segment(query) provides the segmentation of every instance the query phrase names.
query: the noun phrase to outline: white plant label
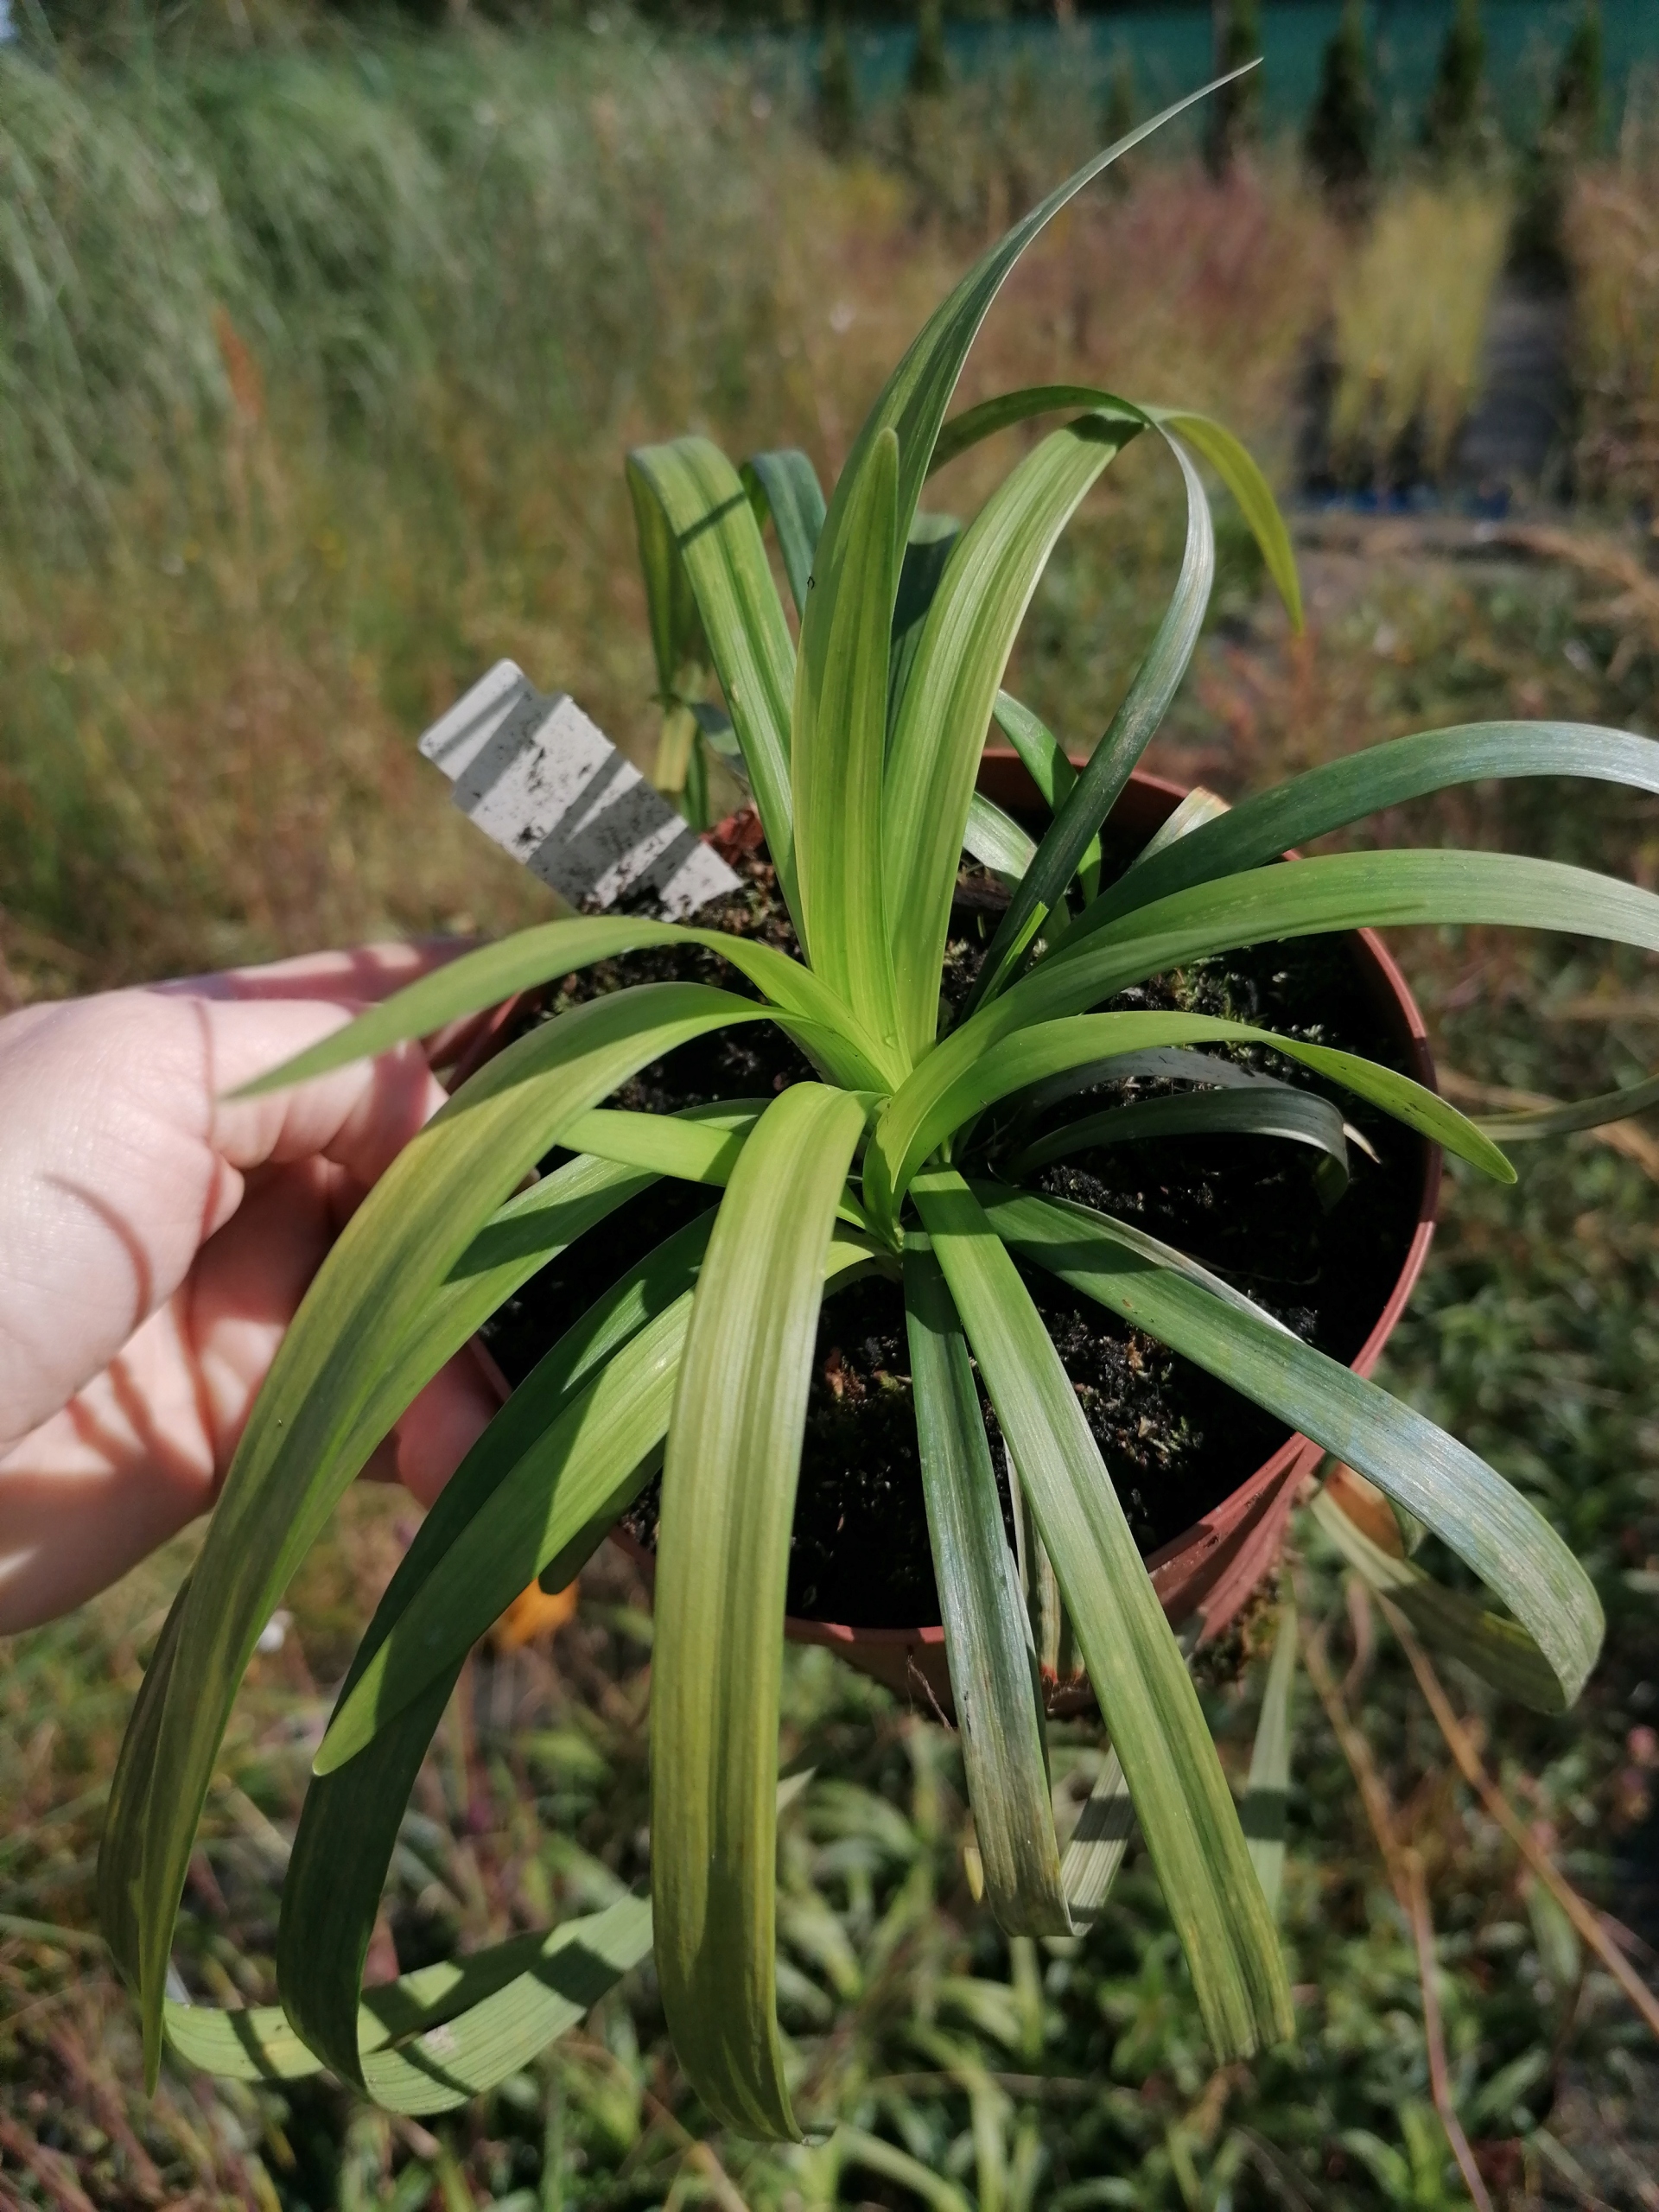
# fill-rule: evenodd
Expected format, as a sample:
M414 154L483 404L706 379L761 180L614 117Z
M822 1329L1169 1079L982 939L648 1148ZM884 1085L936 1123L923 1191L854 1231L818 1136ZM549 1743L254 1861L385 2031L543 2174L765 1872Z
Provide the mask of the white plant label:
M627 892L648 892L664 914L678 919L741 887L739 878L626 759L568 695L541 695L513 661L499 661L421 737L420 752L450 777L454 801L480 829L575 906L609 906Z

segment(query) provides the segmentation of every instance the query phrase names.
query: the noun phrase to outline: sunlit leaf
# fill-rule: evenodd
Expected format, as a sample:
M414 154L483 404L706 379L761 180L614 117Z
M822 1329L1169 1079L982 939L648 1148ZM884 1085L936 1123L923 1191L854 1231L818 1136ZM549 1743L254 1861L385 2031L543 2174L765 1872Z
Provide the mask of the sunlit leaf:
M1077 1399L1010 1255L968 1186L951 1170L933 1170L916 1181L916 1199L1059 1580L1066 1605L1183 1948L1211 2045L1223 2060L1287 2037L1293 2031L1289 1990L1268 1909L1249 1862L1236 1811L1186 1667L1161 1609Z
M1007 980L1050 909L1058 905L1166 714L1196 648L1211 591L1215 564L1214 535L1208 504L1196 472L1177 442L1170 444L1182 473L1187 499L1187 528L1180 573L1156 635L1136 671L1110 724L1075 779L1021 880L978 973L969 1002L969 1008L995 995Z
M1547 1662L1529 1682L1543 1709L1559 1710L1578 1695L1599 1650L1604 1620L1593 1586L1566 1544L1531 1504L1481 1459L1408 1406L1300 1339L1241 1299L1224 1300L1191 1278L1191 1262L1160 1266L1147 1236L1075 1204L976 1185L990 1224L1022 1260L1044 1268L1230 1385L1363 1473L1435 1532L1510 1609Z
M696 1294L665 1458L656 1589L652 1744L652 1878L658 1976L675 2049L704 2103L724 2123L761 2135L797 2136L774 2007L775 1802L783 1612L790 1533L817 1319L838 1197L865 1119L856 1100L804 1083L784 1091L752 1133L720 1208Z
M1459 785L1491 779L1565 775L1617 783L1651 793L1659 791L1659 741L1593 726L1548 721L1496 721L1446 728L1398 739L1323 765L1259 794L1252 795L1106 890L1087 917L1090 930L1198 884L1258 868L1285 852L1376 813Z
M906 1237L904 1262L906 1304L923 1483L952 1688L987 1893L1001 1925L1011 1934L1068 1934L1071 1926L1063 1888L1043 1738L1039 1681L1028 1622L1010 1551L969 1354L945 1281L924 1231L913 1230Z
M912 1177L945 1137L988 1106L1070 1068L1095 1065L1116 1053L1200 1042L1228 1042L1269 1046L1364 1098L1503 1181L1514 1181L1514 1171L1496 1146L1453 1107L1412 1079L1358 1056L1215 1017L1173 1012L1123 1012L1040 1021L986 1044L977 1056L958 1049L965 1031L949 1037L886 1105L871 1137L864 1164L864 1193L876 1221L890 1225Z
M823 495L810 457L798 449L779 449L753 455L744 464L741 475L753 503L771 516L798 615L804 611L817 544L826 512Z
M593 1001L518 1040L475 1076L400 1154L344 1229L284 1338L233 1459L181 1611L160 1711L123 1747L128 1780L115 1791L100 1859L100 1896L111 1900L106 1932L141 1999L149 2079L159 2063L162 2005L172 1930L196 1826L232 1701L257 1636L340 1494L403 1405L385 1402L381 1376L478 1229L570 1122L639 1068L683 1041L760 1014L753 1005L697 984L657 984Z
M1135 1828L1134 1802L1116 1752L1109 1749L1065 1848L1062 1861L1062 1879L1069 1907L1074 1919L1086 1924L1098 1917L1122 1864Z
M721 1185L727 1182L749 1132L767 1102L759 1100L723 1102L720 1109L703 1109L696 1117L595 1109L579 1117L564 1133L563 1142L570 1148L601 1160L685 1180Z
M836 612L818 683L805 656L798 665L794 696L791 775L798 842L797 861L806 942L814 969L875 1035L896 1040L898 1030L893 958L884 918L883 799L891 620L897 582L896 495L898 465L897 441L888 433L873 442L861 463L862 479L822 583L833 592Z
M1562 1708L1561 1687L1533 1639L1513 1621L1494 1612L1467 1593L1448 1588L1407 1558L1394 1556L1362 1531L1326 1489L1316 1497L1310 1510L1321 1531L1370 1587L1392 1599L1427 1642L1467 1666L1499 1691L1536 1710L1550 1712Z
M1014 819L977 791L971 799L963 848L970 857L989 869L1008 885L1017 882L1036 851L1035 842Z
M256 1096L296 1084L436 1031L463 1016L496 1005L515 995L625 953L674 946L701 947L720 956L753 982L772 1005L797 1022L793 1034L809 1033L816 1048L835 1058L838 1080L853 1088L882 1088L880 1044L862 1037L849 1011L807 967L768 944L721 931L697 930L641 918L606 915L543 924L457 957L364 1012L319 1042L242 1089L241 1096Z
M1019 626L1060 531L1124 441L1124 430L1092 417L1050 435L1009 474L955 545L924 626L891 740L883 815L887 917L896 971L902 1039L912 1060L926 1050L937 1027L939 980L963 836L984 736Z
M688 437L630 453L627 466L637 506L648 497L658 504L690 579L710 654L737 736L784 896L798 921L789 759L791 702L796 657L749 497L730 461L707 438Z
M1254 1866L1270 1910L1277 1910L1282 1887L1291 1747L1290 1703L1297 1659L1298 1626L1295 1605L1287 1603L1279 1608L1274 1645L1240 1816Z

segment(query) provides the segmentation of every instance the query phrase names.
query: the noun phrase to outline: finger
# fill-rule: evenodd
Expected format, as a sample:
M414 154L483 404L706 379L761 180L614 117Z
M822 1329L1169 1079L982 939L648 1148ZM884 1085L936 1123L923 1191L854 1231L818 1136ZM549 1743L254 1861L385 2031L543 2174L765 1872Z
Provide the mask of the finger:
M250 1170L319 1155L364 1185L372 1183L443 1097L416 1046L340 1070L315 1084L256 1101L223 1102L219 1095L317 1039L347 1018L340 1006L311 1001L239 1001L140 990L26 1010L0 1023L0 1221L6 1224L5 1268L0 1273L0 1446L36 1426L111 1362L136 1328L182 1284L198 1250L236 1211Z
M194 1373L171 1305L150 1317L114 1361L67 1405L0 1457L0 1634L11 1634L55 1617L109 1586L212 1503L217 1473Z
M207 1246L186 1284L132 1336L116 1357L62 1408L0 1458L0 1634L13 1633L65 1611L106 1586L212 1505L278 1345L333 1237L341 1196L340 1172L315 1160L258 1177L237 1217ZM421 1392L363 1471L403 1480L422 1504L429 1506L494 1414L501 1395L467 1347Z
M305 954L275 963L168 981L150 987L162 994L226 1001L322 1001L356 1009L380 1000L477 946L478 939L456 937L426 938Z
M409 1043L371 1060L358 1061L290 1089L248 1098L235 1096L243 1086L332 1032L349 1018L343 1009L314 1001L234 1002L183 1001L198 1022L196 1081L212 1105L207 1141L222 1159L244 1173L256 1166L321 1154L367 1185L374 1182L407 1142L446 1097L418 1045Z

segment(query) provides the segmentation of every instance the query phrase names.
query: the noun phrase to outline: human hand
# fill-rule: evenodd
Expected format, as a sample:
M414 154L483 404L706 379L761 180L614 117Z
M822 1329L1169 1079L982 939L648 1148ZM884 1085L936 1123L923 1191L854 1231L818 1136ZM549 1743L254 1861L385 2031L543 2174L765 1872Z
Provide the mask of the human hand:
M237 1101L227 1094L304 1048L443 956L411 947L385 947L25 1008L0 1020L0 1633L10 1633L58 1615L103 1588L213 1503L261 1382L309 1281L354 1205L445 1096L416 1045L277 1094ZM463 1351L417 1396L371 1465L429 1503L494 1411L497 1398L470 1351Z

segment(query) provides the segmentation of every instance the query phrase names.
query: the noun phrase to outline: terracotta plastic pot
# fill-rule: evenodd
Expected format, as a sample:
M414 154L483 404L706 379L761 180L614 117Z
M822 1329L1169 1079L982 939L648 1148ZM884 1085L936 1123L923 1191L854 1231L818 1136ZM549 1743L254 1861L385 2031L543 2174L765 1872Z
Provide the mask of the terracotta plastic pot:
M1146 1562L1166 1614L1176 1624L1198 1615L1203 1641L1224 1630L1277 1562L1299 1490L1323 1458L1321 1446L1294 1434L1240 1486L1195 1525L1151 1555ZM785 1635L797 1642L823 1645L891 1688L950 1713L951 1700L942 1626L874 1630L791 1617L785 1620ZM1409 1071L1421 1084L1437 1087L1423 1019L1397 966L1376 932L1353 932L1356 958L1378 1010L1407 1056ZM1405 1308L1427 1258L1433 1227L1442 1166L1440 1148L1424 1141L1414 1233L1395 1283L1351 1368L1369 1376ZM1137 772L1111 813L1114 825L1147 838L1154 833L1185 793L1176 783ZM1022 764L1012 751L987 750L978 779L981 792L1013 813L1040 811L1044 803ZM1076 1709L1088 1701L1087 1686L1079 1681L1049 1683L1046 1700L1055 1712ZM629 1554L645 1562L649 1555L630 1540Z
M1223 1630L1277 1562L1297 1494L1322 1457L1321 1446L1294 1434L1243 1483L1196 1524L1147 1558L1148 1570L1168 1618L1179 1624L1198 1615L1204 1641ZM785 1634L797 1643L827 1646L849 1663L893 1689L950 1715L952 1703L942 1625L879 1630L787 1616ZM1422 1017L1399 969L1376 933L1366 930L1352 933L1353 949L1363 981L1418 1081L1435 1088L1435 1074ZM1442 1166L1440 1148L1421 1140L1421 1169L1414 1232L1396 1280L1351 1367L1363 1376L1374 1368L1421 1274L1432 1236ZM1137 771L1113 810L1112 823L1143 839L1154 833L1185 794L1179 785ZM1014 753L992 748L982 756L978 788L995 803L1015 814L1041 812L1041 797ZM505 1042L515 1000L497 1009L467 1054L466 1073ZM1085 1679L1079 1677L1045 1685L1051 1711L1077 1710L1090 1701ZM650 1580L654 1556L623 1527L611 1535Z

